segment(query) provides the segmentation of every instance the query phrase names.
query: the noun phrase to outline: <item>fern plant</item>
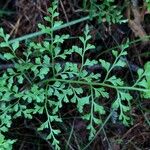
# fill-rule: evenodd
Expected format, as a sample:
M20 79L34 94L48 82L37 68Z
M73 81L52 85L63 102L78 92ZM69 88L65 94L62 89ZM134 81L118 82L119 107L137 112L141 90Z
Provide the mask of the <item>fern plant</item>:
M150 92L147 82L147 74L150 72L145 69L140 69L137 71L138 77L136 81L133 85L128 85L120 78L114 74L113 70L117 67L123 68L126 64L121 58L127 55L128 42L121 46L121 50L113 50L112 54L114 57L114 63L102 59L96 60L87 58L86 55L91 49L95 49L94 45L90 44L91 37L88 25L85 28L83 35L79 39L82 47L74 45L68 49L64 50L61 45L67 40L69 39L69 35L56 35L53 30L61 25L64 22L57 20L59 14L57 11L57 1L54 1L51 8L47 9L50 15L44 18L49 23L49 27L42 24L38 25L42 32L51 38L50 42L46 41L45 40L39 43L34 42L30 42L21 56L19 54L20 43L17 41L10 45L9 41L10 36L4 33L2 27L0 30L0 35L3 40L0 44L1 50L0 58L5 62L13 64L13 67L1 71L0 84L0 123L1 121L0 132L1 136L0 145L1 149L12 149L12 144L17 141L15 140L6 139L4 135L7 133L12 123L16 118L21 117L28 119L32 119L34 115L44 115L46 119L37 127L38 132L44 132L46 129L46 140L51 140L54 149L59 150L60 146L59 136L61 132L57 125L63 123L60 110L65 103L75 103L78 111L83 119L87 122L87 129L89 132L89 140L91 140L95 135L97 131L97 126L101 126L103 123L103 118L107 117L106 109L101 102L100 98L106 99L111 99L111 106L111 110L118 112L118 120L122 121L125 125L130 125L130 110L132 109L132 105L131 105L133 98L130 91L138 91L144 93ZM87 68L95 65L100 64L103 68L105 72L105 77L102 76L101 72L97 73L90 72ZM80 59L81 65L71 62L66 62L64 61L72 55L77 55ZM111 95L108 91L110 89L114 90L117 95L112 100ZM63 66L60 62L65 62Z
M122 10L119 8L114 4L114 0L106 0L102 1L92 0L83 0L83 6L84 10L88 10L88 11L90 15L91 19L96 16L97 16L98 19L97 19L99 23L106 22L109 24L114 23L114 24L117 23L121 23L126 21L127 20L123 19Z

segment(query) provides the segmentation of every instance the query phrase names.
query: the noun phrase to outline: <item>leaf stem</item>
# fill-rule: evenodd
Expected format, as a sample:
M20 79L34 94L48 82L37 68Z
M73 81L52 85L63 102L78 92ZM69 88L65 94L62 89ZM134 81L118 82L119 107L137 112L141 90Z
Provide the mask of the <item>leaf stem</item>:
M110 68L107 73L103 82L104 83L107 79L110 73L113 69L115 66L115 65L120 58L122 54L123 50L122 49L119 55L118 55Z
M78 84L92 86L101 86L110 88L114 89L123 90L138 91L143 92L150 92L150 89L138 88L139 87L135 88L137 87L122 86L116 86L104 83L90 82L74 80L67 80L63 79L51 78L53 79L48 79L40 82L39 84L43 83L56 82L56 81L61 82L72 84Z

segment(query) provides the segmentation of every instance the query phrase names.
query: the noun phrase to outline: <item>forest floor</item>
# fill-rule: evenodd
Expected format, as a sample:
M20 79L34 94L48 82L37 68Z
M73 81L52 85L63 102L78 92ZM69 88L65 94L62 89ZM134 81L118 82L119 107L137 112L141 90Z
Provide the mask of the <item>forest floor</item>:
M136 40L150 34L150 13L143 12L143 19L141 24L134 24L133 20L126 23L120 24L115 24L109 25L103 21L100 25L96 19L91 20L89 19L81 22L60 30L56 32L63 33L68 33L74 38L82 34L85 25L88 23L92 28L91 32L92 36L92 43L98 47L96 52L88 53L89 57L98 57L107 59L111 60L111 54L109 54L109 50L123 43L128 39L133 42L128 49L128 56L127 58L130 65L142 67L144 66L145 62L150 60L150 45L148 41ZM93 143L89 146L89 150L110 150L110 146L112 150L150 150L150 144L150 100L139 100L136 96L133 103L132 113L134 120L132 126L126 127L120 123L114 124L110 122L106 125L98 136ZM43 17L48 14L47 9L50 5L50 0L6 0L4 1L0 1L0 26L2 26L6 32L11 35L11 40L25 35L34 33L38 32L37 23L44 23ZM28 121L21 118L14 123L9 133L9 137L16 138L19 140L14 146L14 150L35 150L50 149L47 142L43 140L40 135L36 132L34 128L34 124L36 124L37 120ZM83 11L82 4L80 0L60 0L59 7L60 19L66 22L70 22L77 19L86 17L88 13ZM65 121L67 128L72 128L72 122L74 125L75 134L73 135L74 139L71 143L76 145L75 149L79 149L78 144L81 145L87 142L85 137L86 135L85 124L81 119L73 120L70 119ZM64 106L64 116L71 116L76 114L75 110L70 109L70 111L66 110ZM126 78L130 72L124 72L118 72ZM128 9L123 12L124 17L129 19L127 13ZM38 36L35 40L40 41L44 37ZM120 6L121 5L119 1L116 1L116 5ZM136 20L136 16L133 9L133 15ZM22 40L22 47L24 47L24 44Z

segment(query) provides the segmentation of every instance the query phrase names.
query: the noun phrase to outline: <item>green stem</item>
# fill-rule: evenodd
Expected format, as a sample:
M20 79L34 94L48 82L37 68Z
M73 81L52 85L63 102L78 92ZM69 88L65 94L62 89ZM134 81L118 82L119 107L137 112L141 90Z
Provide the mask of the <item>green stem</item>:
M48 90L48 86L47 84L46 89L47 93L46 91L46 97L44 106L46 113L48 121L48 124L50 129L50 133L52 136L52 140L57 140L54 135L53 133L53 129L51 123L50 117L48 116L50 116L47 108L47 104L48 98L47 97L48 93L47 95Z
M116 58L114 62L111 67L107 73L103 82L104 83L107 79L110 73L113 69L115 66L115 65L121 56L123 49L118 56Z
M65 28L69 27L70 26L74 25L78 23L80 23L84 21L86 21L90 19L90 16L87 16L76 20L74 20L68 23L64 23L64 24L58 27L53 28L55 27L53 27L52 30L55 31ZM15 42L16 41L22 41L32 38L43 35L44 33L45 35L45 33L41 31L37 31L39 32L35 32L30 34L25 35L21 37L16 38L9 41L9 44L11 44ZM98 16L98 15L99 14L95 15L92 17Z
M76 80L78 81L73 80L69 80L61 79L51 78L53 79L48 79L39 83L39 84L43 83L54 82L59 81L57 82L62 82L72 84L78 84L92 86L101 86L110 88L114 89L123 90L138 91L143 92L150 92L150 90L149 89L139 88L134 87L122 86L117 86L111 85L104 83L100 83L90 82L80 81Z
M84 64L84 60L86 49L86 42L87 42L86 40L83 44L83 51L82 58L81 67L79 73L79 78L83 69Z
M108 116L98 131L93 138L82 150L86 150L91 144L95 139L104 127L107 122L108 122L111 117L113 113L113 110Z
M54 31L52 29L51 31L51 39L50 52L52 56L52 67L53 65L52 70L54 78L55 76L55 71L54 66L55 62L54 57L54 34L53 36ZM52 13L51 26L53 29L54 24L54 20L53 15Z
M91 92L91 98L92 102L91 107L91 116L90 120L91 118L90 123L92 127L93 125L93 114L94 110L93 112L94 102L93 91L92 86L90 86Z

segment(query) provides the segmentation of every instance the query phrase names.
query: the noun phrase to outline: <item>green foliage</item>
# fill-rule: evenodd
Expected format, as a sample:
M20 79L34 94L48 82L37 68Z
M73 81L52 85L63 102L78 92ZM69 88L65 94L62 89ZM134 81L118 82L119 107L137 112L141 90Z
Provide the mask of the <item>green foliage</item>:
M113 23L120 23L125 22L121 13L121 8L119 8L115 5L114 4L114 0L105 0L101 1L95 0L83 0L83 6L84 10L88 10L90 14L91 18L95 16L99 17L98 18L98 22L100 23L102 22L106 22L110 24Z
M145 0L145 2L147 6L148 11L150 11L150 0Z
M144 70L146 71L142 74L145 74L146 78L147 79L142 82L145 82L140 84L147 86L148 89L150 89L150 62L148 62L144 65ZM150 92L146 92L145 94L144 92L144 96L143 94L144 98L150 98Z
M95 49L94 45L90 44L91 35L88 25L85 28L83 36L78 37L82 46L73 45L71 48L64 50L61 45L69 38L69 35L55 35L53 29L61 25L61 21L57 20L59 14L57 11L57 1L54 1L51 8L48 9L50 16L43 18L48 22L49 26L38 24L41 31L51 38L50 42L44 41L40 43L32 42L28 45L22 56L18 56L19 46L20 48L18 40L12 44L9 44L9 35L4 33L2 27L0 30L0 35L3 40L0 44L1 50L0 58L7 62L14 64L14 67L6 70L1 73L0 81L0 120L1 124L0 128L1 140L1 149L12 149L12 144L16 141L8 139L6 140L4 136L5 134L11 126L12 122L19 117L23 117L28 119L32 119L34 115L44 115L46 119L38 127L38 132L43 132L47 129L46 139L52 141L52 145L56 150L60 150L60 142L58 138L61 132L57 125L63 122L61 117L60 110L65 103L75 103L78 111L83 119L86 121L89 132L89 140L91 140L95 135L97 131L97 126L101 126L103 123L103 118L107 117L106 109L102 104L101 99L110 99L111 101L111 109L119 113L118 119L126 125L130 125L130 111L132 108L131 103L133 98L130 91L138 91L147 94L150 90L148 85L147 87L147 81L149 84L148 75L150 70L146 67L145 70L141 69L137 70L138 78L133 85L128 85L120 78L114 74L113 70L116 68L123 68L126 64L122 58L127 55L128 42L120 47L121 50L113 50L112 54L114 57L114 63L102 59L96 60L92 60L86 57L86 55L90 50ZM103 78L100 73L94 73L87 70L87 66L93 66L98 64L101 65L105 72L105 77ZM76 63L64 61L73 54L76 54L79 58L81 64L79 67ZM111 90L116 93L115 97L111 99L111 94L107 90ZM106 4L111 2L109 1L105 1ZM7 52L2 51L7 48ZM65 62L65 64L61 64L61 62Z
M0 148L1 150L5 150L12 149L12 146L15 141L16 140L6 140L4 136L5 135L0 134Z

